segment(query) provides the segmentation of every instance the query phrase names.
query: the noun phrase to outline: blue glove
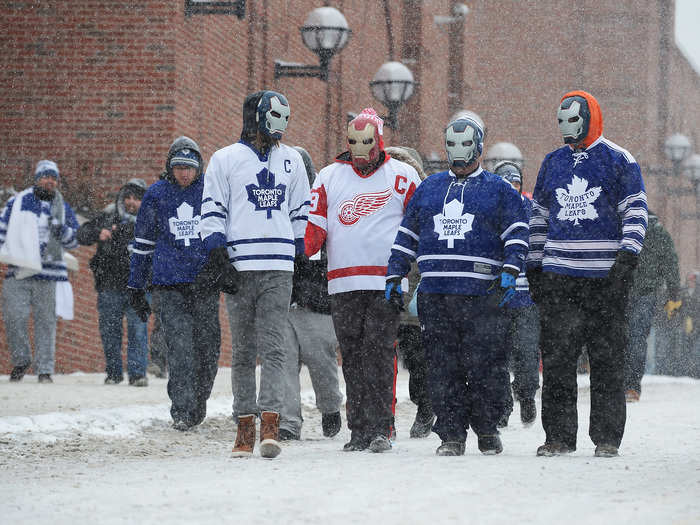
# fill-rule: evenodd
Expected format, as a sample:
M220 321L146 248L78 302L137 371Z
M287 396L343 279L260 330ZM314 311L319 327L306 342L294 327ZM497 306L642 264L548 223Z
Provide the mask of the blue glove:
M510 272L502 271L500 278L500 286L503 291L503 295L499 304L499 308L504 306L512 299L515 294L516 278Z
M395 309L397 313L404 310L400 276L387 280L385 290L385 300Z

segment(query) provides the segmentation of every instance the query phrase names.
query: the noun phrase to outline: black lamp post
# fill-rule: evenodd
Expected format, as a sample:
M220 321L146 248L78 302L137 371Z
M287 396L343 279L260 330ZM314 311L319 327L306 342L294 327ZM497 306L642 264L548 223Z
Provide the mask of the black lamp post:
M304 24L300 29L303 42L308 48L319 56L320 65L317 66L286 62L279 60L275 60L274 78L287 77L315 77L327 82L330 62L331 58L346 45L351 32L345 18L341 12L332 7L322 7L312 10L308 15Z
M675 133L666 139L664 146L664 154L672 163L672 175L674 180L678 181L681 173L681 166L685 158L691 153L692 147L688 137L679 133ZM680 241L680 206L675 206L674 212L675 220L674 218L675 225L673 229L677 232L677 237ZM674 191L669 189L667 181L663 180L665 197L667 200L667 195ZM668 215L668 210L665 208L665 215Z
M385 126L395 130L399 128L398 117L398 112L400 108L412 95L416 84L410 69L400 62L391 61L383 64L374 76L373 80L369 84L373 95L376 99L387 107L389 111L389 116L383 117Z

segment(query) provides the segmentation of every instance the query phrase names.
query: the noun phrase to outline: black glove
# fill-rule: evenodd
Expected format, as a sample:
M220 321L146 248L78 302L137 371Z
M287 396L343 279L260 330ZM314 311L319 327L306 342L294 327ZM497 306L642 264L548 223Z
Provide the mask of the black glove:
M404 308L401 285L401 277L394 277L387 280L385 290L385 299L394 310L398 313L405 310Z
M146 322L151 312L150 306L146 298L144 289L127 288L128 299L130 305L136 312L140 319L144 322Z
M208 259L193 282L193 286L198 289L214 292L223 291L226 293L234 294L238 292L239 275L229 260L227 249L224 245L211 250Z
M526 275L528 282L530 295L533 301L538 304L542 298L543 288L543 283L544 277L541 266L533 269L527 270Z
M638 255L626 250L620 250L617 255L615 261L608 274L608 279L611 289L616 292L623 293L627 292L632 282L632 275L638 263Z

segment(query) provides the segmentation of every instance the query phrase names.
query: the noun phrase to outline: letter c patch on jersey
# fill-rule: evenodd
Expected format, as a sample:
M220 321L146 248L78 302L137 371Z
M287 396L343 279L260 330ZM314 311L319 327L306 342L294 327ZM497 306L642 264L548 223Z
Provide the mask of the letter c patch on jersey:
M408 185L408 178L402 175L397 175L395 179L395 183L394 188L398 194L402 195L406 192Z

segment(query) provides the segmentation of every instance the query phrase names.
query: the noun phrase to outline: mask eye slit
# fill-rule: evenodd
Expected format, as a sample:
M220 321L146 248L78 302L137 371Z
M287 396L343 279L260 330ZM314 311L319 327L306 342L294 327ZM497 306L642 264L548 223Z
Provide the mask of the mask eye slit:
M354 145L355 145L357 141L354 139L348 139L349 144Z
M271 111L271 115L276 118L280 118L281 116L281 114L279 112L275 111Z
M568 120L569 123L573 123L578 121L579 120L579 116L573 116L575 117L570 117Z
M369 139L365 139L363 140L363 144L368 145L373 143L375 141L371 138Z

